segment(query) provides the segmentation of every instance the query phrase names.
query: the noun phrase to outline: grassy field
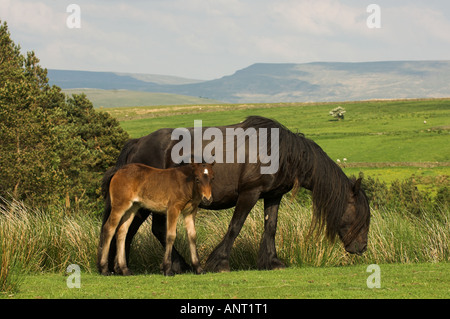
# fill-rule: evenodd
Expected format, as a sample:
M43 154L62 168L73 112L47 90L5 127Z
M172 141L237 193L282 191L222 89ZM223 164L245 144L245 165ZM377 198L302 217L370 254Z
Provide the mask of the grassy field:
M0 276L1 298L268 298L450 298L450 217L448 207L441 207L425 210L418 215L391 208L372 209L372 215L368 250L362 257L346 254L340 242L331 243L322 238L315 239L307 236L311 220L311 206L285 197L280 208L276 241L278 256L289 268L282 271L255 271L259 245L264 227L263 206L260 201L251 212L233 248L230 261L232 273L196 275L185 274L170 278L162 277L159 268L163 253L162 248L151 233L151 219L142 226L132 245L130 265L136 276L126 278L114 276L105 278L97 275L95 267L96 251L101 223L100 218L87 211L69 215L62 207L44 212L16 201L0 207L0 247L1 263ZM134 137L143 136L161 127L191 127L195 120L202 119L204 126L238 123L250 115L260 115L276 119L293 131L299 131L315 141L334 159L341 159L341 165L348 175L356 175L360 172L387 182L413 177L422 188L432 193L435 187L448 186L450 173L450 99L433 100L350 102L352 103L223 105L160 106L112 109L107 110L120 120L122 126ZM202 264L225 233L232 215L232 210L214 212L201 210L197 219L198 249ZM81 289L67 289L65 271L69 264L78 264L81 268ZM370 274L365 271L369 264L378 264L381 268L381 289L369 289L365 282ZM188 256L188 249L184 229L180 228L175 245L183 255ZM345 121L335 121L327 112L340 104L347 109Z
M45 213L14 202L1 210L0 237L9 239L1 243L2 260L11 272L5 284L10 287L0 294L1 298L182 298L184 294L195 285L195 289L189 293L189 298L377 298L439 298L447 298L450 286L450 235L449 228L450 218L448 210L435 214L417 217L394 211L372 210L371 228L369 233L368 250L363 256L348 255L339 241L332 243L322 237L308 236L311 219L311 209L285 197L280 208L276 241L278 256L289 268L283 271L256 271L259 245L264 227L263 208L262 202L258 202L247 219L231 253L230 264L232 272L227 274L208 274L200 276L185 274L168 279L159 273L164 249L151 233L151 217L141 228L133 242L129 265L136 275L130 278L115 276L105 278L97 274L95 263L101 220L85 214L69 215L62 212ZM201 210L196 221L200 262L204 264L207 257L225 234L233 212L229 210L217 212ZM383 293L378 294L363 285L368 275L365 270L369 264L382 265ZM78 264L82 272L82 289L67 289L63 275L70 264ZM188 256L187 237L180 221L175 245L184 257Z
M367 279L372 273L367 271L367 265L361 265L341 267L322 267L318 268L306 267L296 267L274 271L236 271L232 273L223 273L199 275L186 274L168 278L158 274L140 275L129 277L112 276L108 277L82 272L80 278L81 288L67 288L67 279L72 279L61 274L38 274L25 276L20 293L1 296L8 299L19 298L112 298L116 299L129 298L170 298L217 299L221 298L232 299L313 298L450 298L450 263L424 264L380 264L380 288L368 288Z

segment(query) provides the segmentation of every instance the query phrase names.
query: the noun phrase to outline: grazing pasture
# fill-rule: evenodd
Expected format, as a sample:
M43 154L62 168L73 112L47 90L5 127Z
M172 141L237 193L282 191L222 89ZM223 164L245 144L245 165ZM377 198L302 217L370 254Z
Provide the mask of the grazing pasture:
M312 216L310 203L287 196L283 199L280 209L276 241L278 256L290 268L278 271L256 271L257 256L264 224L262 203L258 202L250 214L232 250L230 264L232 273L200 275L186 274L167 279L161 275L160 264L164 251L151 232L151 217L141 228L132 245L130 264L137 276L124 278L115 276L105 278L96 273L96 252L101 224L101 217L94 212L71 212L62 207L52 207L45 211L16 202L3 201L0 211L0 229L2 264L0 279L0 298L185 298L187 290L192 298L449 298L450 220L448 204L442 203L432 209L417 207L422 212L417 215L400 208L372 207L368 249L364 256L354 256L346 253L340 242L331 243L323 238L316 240L308 236ZM108 109L133 137L143 136L161 127L191 127L195 120L201 119L204 126L236 123L251 115L259 115L275 119L293 131L298 131L318 143L332 159L340 159L342 168L347 175L357 175L361 172L388 183L406 179L411 177L419 187L433 198L438 190L449 186L450 166L450 99L431 100L377 101L340 103L321 103L181 106ZM196 222L198 251L201 265L205 263L207 257L226 232L233 210L227 210L219 213L200 209ZM67 289L65 270L69 264L78 264L81 268L81 289ZM381 268L381 288L369 289L365 282L370 274L365 271L369 264L378 264ZM180 222L175 246L185 257L189 256L188 241ZM342 105L346 110L345 120L337 121L329 116L328 111ZM191 290L193 284L203 289Z

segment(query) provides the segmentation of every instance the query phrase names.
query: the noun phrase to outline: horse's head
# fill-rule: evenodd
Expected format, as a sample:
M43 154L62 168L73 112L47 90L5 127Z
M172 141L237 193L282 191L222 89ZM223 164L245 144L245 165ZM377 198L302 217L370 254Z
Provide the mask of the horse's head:
M370 210L367 198L364 192L361 188L361 178L354 182L348 196L348 203L344 213L341 219L338 232L339 236L343 243L347 252L360 255L367 249L368 235L370 219Z
M205 205L210 205L212 202L212 192L211 183L214 178L214 172L212 168L214 164L202 163L192 163L194 178L195 187L197 187L197 190L201 198L202 203Z

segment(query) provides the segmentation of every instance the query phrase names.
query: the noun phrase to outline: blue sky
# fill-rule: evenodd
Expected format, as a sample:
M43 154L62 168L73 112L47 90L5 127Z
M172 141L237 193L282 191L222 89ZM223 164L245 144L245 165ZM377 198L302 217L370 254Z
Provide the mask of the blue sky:
M149 0L126 1L114 0L105 1L57 0L33 1L29 0L0 0L0 19L7 22L15 42L20 44L24 51L34 50L45 68L125 72L173 75L206 80L232 74L237 70L258 62L277 63L301 63L321 61L342 61L347 62L401 60L450 60L450 1L422 0L397 1L327 0ZM66 7L72 3L79 4L81 11L81 29L69 29L66 24L67 16ZM365 22L371 13L365 11L370 3L378 4L381 10L381 29L370 29Z

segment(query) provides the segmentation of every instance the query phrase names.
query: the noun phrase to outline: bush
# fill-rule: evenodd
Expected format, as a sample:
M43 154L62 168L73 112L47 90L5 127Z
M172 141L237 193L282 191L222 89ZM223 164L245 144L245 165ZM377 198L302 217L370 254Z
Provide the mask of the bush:
M375 209L385 209L402 212L402 214L411 214L417 216L421 216L424 211L433 211L433 207L440 207L445 206L449 199L448 194L446 191L446 187L439 189L438 194L434 200L427 192L419 190L418 185L414 176L404 180L395 180L390 185L375 178L369 177L363 179L363 188L366 192L370 205Z
M432 201L429 195L424 192L419 190L415 181L414 177L410 177L410 178L402 181L398 180L393 181L390 188L389 195L389 206L391 209L402 210L420 217L422 210L428 210L432 205Z

